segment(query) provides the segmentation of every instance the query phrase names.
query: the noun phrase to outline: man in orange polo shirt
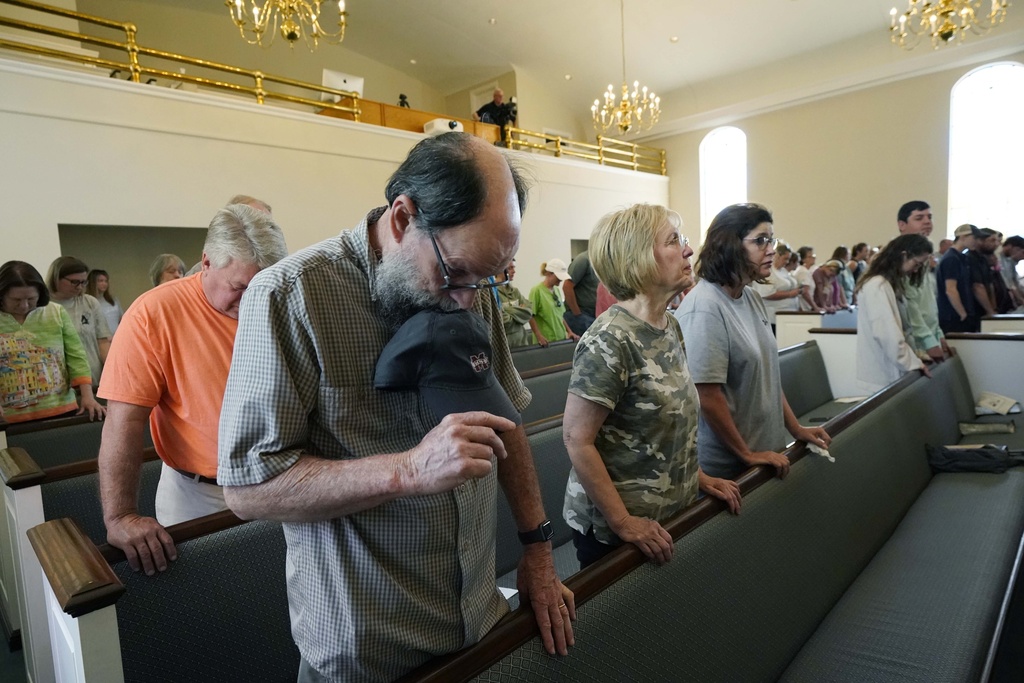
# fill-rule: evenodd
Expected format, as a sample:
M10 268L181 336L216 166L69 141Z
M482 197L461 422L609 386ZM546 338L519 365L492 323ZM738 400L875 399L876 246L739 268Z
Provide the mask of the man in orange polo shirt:
M288 254L283 234L268 213L235 203L220 210L211 222L204 248L201 273L161 285L141 295L125 314L105 365L100 396L109 402L99 455L100 487L108 542L124 551L132 567L150 574L166 569L168 559L176 560L176 549L165 527L226 509L221 487L216 484L218 423L236 334L239 302L254 274ZM138 515L137 503L144 434L148 421L157 453L164 462L156 498L156 519Z

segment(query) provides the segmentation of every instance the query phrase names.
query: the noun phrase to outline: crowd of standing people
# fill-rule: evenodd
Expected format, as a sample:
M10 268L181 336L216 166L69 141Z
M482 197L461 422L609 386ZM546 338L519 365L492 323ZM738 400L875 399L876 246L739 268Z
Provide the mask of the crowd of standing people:
M109 544L122 549L132 567L150 574L166 570L178 553L166 526L228 508L241 518L280 521L288 544L291 629L301 656L298 681L399 677L431 657L476 643L509 609L494 583L496 489L503 488L524 548L517 573L521 599L531 606L546 651L565 655L574 641L575 597L554 572L550 532L524 427L516 418L531 398L512 362L510 347L578 338L562 424L571 465L561 513L570 527L581 568L628 542L656 563L670 562L674 543L663 523L702 495L717 499L735 515L744 507L737 478L759 464L785 478L791 464L784 451L793 440L827 450L832 438L823 427L800 424L783 392L773 315L799 307L825 314L857 306L859 377L876 388L950 356L942 323L980 316L982 294L992 309L1024 302L1020 282L1005 271L1024 257L1019 236L1004 241L1000 257L987 249L997 241L976 226L962 226L934 273L931 211L924 202L908 202L897 214L898 237L879 248L839 246L818 268L814 247L779 244L771 211L756 203L729 205L712 220L696 260L677 212L644 203L610 213L595 226L587 249L570 261L550 258L527 297L511 283L529 187L513 161L476 137L451 132L418 142L387 183L384 204L368 210L357 226L290 256L267 204L234 200L214 215L194 276L177 256L161 254L149 270L154 287L123 312L108 275L68 256L55 260L45 279L28 263L12 261L0 267L3 408L9 421L84 411L106 420L99 455L100 491ZM472 319L477 347L441 362L423 362L421 346L395 348L423 311L431 321ZM139 515L137 501L144 432L148 427L162 464L155 519ZM482 395L501 393L507 412L444 409L444 404L476 405L450 377L473 375ZM399 369L425 368L401 386L386 386ZM964 251L974 249L989 269L963 264ZM1006 286L1001 305L994 273Z

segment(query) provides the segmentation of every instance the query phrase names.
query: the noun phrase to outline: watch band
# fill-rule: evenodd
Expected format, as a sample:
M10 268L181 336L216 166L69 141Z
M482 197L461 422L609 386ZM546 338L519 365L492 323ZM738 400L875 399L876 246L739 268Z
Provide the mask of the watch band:
M549 541L553 536L553 528L550 520L544 520L537 528L526 532L518 532L519 541L524 545Z

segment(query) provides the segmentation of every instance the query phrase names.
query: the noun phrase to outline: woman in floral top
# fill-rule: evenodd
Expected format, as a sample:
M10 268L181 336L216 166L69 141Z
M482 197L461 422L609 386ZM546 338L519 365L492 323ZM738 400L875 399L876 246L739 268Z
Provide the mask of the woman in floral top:
M12 423L59 415L78 409L78 413L88 412L91 419L102 419L106 410L94 399L89 362L77 332L66 310L58 304L50 302L49 292L40 274L30 264L19 261L11 261L0 266L0 402L4 419ZM81 408L76 400L75 387L81 392Z

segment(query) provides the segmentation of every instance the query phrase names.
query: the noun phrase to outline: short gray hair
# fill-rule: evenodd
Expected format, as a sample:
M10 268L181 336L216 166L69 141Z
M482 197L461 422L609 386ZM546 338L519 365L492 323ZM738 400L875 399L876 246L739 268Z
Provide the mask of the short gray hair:
M283 233L270 214L243 204L231 204L218 211L210 224L203 251L213 267L218 268L224 267L235 261L255 265L261 269L268 267L288 255Z
M160 279L164 271L173 266L177 269L180 278L185 276L185 268L184 263L181 258L174 254L168 253L158 255L151 265L148 272L149 277L154 287L160 285Z

